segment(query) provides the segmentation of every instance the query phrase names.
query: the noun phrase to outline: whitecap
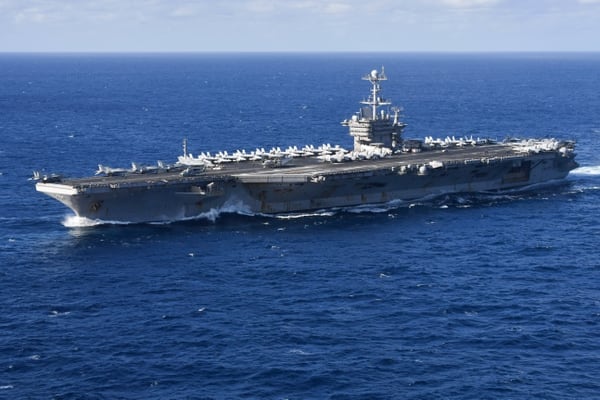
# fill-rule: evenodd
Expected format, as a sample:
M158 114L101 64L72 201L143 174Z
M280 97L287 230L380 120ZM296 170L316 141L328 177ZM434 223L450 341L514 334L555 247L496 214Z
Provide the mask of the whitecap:
M349 213L359 214L364 213L371 213L375 214L386 213L390 211L390 207L386 205L362 205L360 206L348 208L344 210Z
M250 211L250 207L245 204L241 201L235 200L228 200L222 207L216 208L212 208L207 211L194 216L177 218L169 220L154 222L150 222L150 224L159 224L157 225L170 224L176 222L203 220L207 220L214 223L223 214L236 214L246 216L255 216L257 214Z
M582 166L584 167L579 167L575 169L570 172L571 175L580 176L596 176L600 175L600 166Z
M62 222L63 226L70 228L79 228L92 227L100 225L113 224L117 225L118 224L122 225L131 224L131 222L117 221L108 221L97 219L92 219L75 215L66 215Z
M290 355L291 354L302 355L311 355L311 353L303 351L304 350L298 349L291 349L293 350L289 350Z
M3 390L12 389L15 387L12 385L2 385L4 386L0 386L0 390Z
M331 210L320 210L315 212L303 213L277 214L273 215L267 214L256 214L265 217L270 217L278 219L287 220L303 218L318 217L327 217L335 215L335 211Z
M56 310L52 310L50 316L51 317L55 317L68 315L72 312L69 311L67 311L61 312Z
M225 205L220 208L213 208L206 212L201 213L195 216L189 217L179 218L167 221L161 222L156 223L159 224L169 224L174 222L178 222L200 220L204 219L214 223L221 215L227 213L227 214L254 215L247 211L247 208L243 206L239 207L235 205Z

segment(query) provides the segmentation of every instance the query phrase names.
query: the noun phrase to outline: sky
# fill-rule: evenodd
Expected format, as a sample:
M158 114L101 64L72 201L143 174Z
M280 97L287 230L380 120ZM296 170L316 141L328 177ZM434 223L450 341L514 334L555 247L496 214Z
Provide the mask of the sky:
M280 52L369 52L414 52L567 51L600 51L600 0L283 0L0 0L0 52Z

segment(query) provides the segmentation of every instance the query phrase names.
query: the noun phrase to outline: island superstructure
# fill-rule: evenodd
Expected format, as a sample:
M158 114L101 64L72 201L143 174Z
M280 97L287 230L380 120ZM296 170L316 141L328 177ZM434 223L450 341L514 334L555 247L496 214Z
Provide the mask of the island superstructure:
M263 149L252 151L189 154L185 140L183 153L172 166L161 163L151 167L110 168L100 165L95 176L80 178L36 175L36 189L62 202L78 216L99 221L136 223L180 220L200 217L232 209L261 214L295 213L315 210L405 201L451 193L470 192L499 192L562 180L576 166L573 142L554 139L528 139L499 142L483 139L449 137L442 139L427 137L423 140L404 139L401 134L406 125L400 119L400 109L392 107L390 101L382 97L381 82L387 80L383 67L381 71L373 70L363 78L371 83L371 90L358 113L343 122L354 139L354 148L349 150L329 145Z

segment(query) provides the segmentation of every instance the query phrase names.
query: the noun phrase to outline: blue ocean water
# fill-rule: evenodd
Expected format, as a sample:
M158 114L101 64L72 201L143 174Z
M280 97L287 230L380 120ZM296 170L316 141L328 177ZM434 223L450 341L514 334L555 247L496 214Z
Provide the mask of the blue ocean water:
M0 398L107 399L322 399L594 399L600 397L600 189L600 54L278 54L100 55L0 54ZM69 227L69 213L62 205L38 193L29 179L33 169L75 176L92 174L99 164L128 167L130 162L175 161L185 136L192 152L328 143L351 147L351 139L339 122L357 111L370 86L359 77L383 64L388 77L382 93L404 107L407 137L463 135L498 138L537 136L576 139L579 167L561 184L535 192L497 196L469 195L451 196L420 203L329 212L294 218L223 214L216 219L163 224Z

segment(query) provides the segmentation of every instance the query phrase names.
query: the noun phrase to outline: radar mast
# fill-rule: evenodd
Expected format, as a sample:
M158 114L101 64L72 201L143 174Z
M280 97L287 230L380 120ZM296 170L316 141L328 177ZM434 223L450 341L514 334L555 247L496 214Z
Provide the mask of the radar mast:
M361 104L369 105L372 109L372 116L373 120L379 119L377 113L377 107L387 105L391 105L391 102L385 99L380 96L381 88L379 82L387 80L384 70L383 65L380 73L375 69L368 74L361 79L370 81L372 85L372 88L370 96L368 100L363 100Z

